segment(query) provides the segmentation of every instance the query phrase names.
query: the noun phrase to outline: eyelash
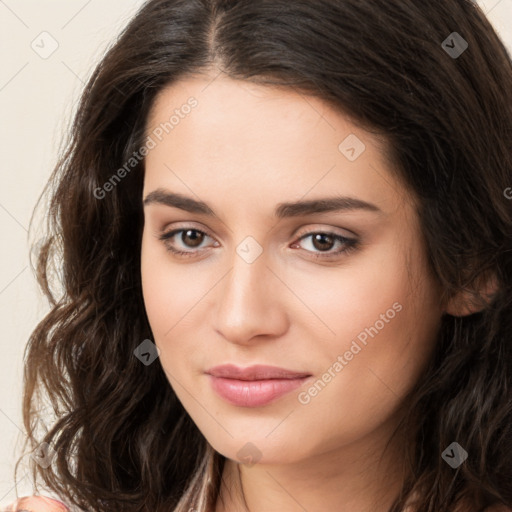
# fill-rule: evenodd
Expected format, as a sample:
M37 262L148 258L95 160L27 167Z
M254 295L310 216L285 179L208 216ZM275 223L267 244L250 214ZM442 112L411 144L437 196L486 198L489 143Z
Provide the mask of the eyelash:
M357 249L360 246L358 240L344 237L340 235L331 232L317 231L312 231L301 236L297 242L316 234L321 234L331 236L334 240L345 244L344 248L333 253L324 254L305 251L309 253L316 259L332 259L342 255L346 255ZM172 248L167 242L177 234L187 231L194 231L212 238L209 234L204 231L191 227L184 227L186 228L176 229L169 232L160 234L158 238L164 243L166 250L179 257L192 257L200 251L183 251Z

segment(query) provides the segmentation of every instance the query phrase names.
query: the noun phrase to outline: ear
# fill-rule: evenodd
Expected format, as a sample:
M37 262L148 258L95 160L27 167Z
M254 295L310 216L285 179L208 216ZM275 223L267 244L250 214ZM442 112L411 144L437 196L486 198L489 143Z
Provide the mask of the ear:
M482 275L479 277L476 284L470 287L460 291L449 299L444 309L445 313L458 317L467 316L482 311L493 299L496 295L499 289L498 280L493 272L492 274Z

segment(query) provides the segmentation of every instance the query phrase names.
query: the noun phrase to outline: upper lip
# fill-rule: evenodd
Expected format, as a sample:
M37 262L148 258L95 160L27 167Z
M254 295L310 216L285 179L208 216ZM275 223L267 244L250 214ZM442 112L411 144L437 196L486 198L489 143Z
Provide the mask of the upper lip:
M238 367L232 364L225 364L210 368L206 373L216 377L228 378L242 380L253 380L276 379L290 379L306 377L312 375L306 372L298 372L274 366L262 365L255 365L245 368Z

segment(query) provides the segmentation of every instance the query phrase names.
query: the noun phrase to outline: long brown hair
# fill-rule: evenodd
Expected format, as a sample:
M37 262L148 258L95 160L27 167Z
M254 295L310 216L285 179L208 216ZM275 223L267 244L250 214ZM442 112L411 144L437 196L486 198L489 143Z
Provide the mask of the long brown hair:
M159 363L145 366L134 355L135 348L152 335L144 308L140 277L140 248L143 225L142 198L144 159L138 159L105 194L105 185L144 144L146 120L158 92L189 74L219 69L231 77L263 84L279 84L318 97L339 109L361 127L383 137L392 166L415 197L432 270L449 298L461 290L472 290L484 276L494 276L499 290L478 312L465 316L444 315L436 350L422 379L407 399L407 412L400 426L406 457L402 490L390 512L399 512L410 497L417 496L417 512L455 511L465 499L479 510L496 502L512 506L512 191L512 67L510 55L479 7L471 0L148 0L115 41L86 84L68 141L44 192L50 196L47 232L37 256L37 279L52 308L31 335L26 349L23 412L30 450L48 442L55 454L48 468L33 463L33 473L63 499L83 510L141 512L207 510L215 506L224 459L210 446L177 399ZM466 461L454 470L440 455L455 440L470 454ZM43 404L49 404L54 419L43 429Z

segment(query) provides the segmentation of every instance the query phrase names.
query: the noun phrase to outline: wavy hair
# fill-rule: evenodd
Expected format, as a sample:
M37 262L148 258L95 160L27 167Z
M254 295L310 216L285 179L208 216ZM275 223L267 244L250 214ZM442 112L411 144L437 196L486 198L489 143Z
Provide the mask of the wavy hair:
M146 367L133 354L140 342L152 338L141 291L140 253L143 225L142 194L144 158L137 159L136 164L108 194L100 194L108 180L143 146L148 116L157 94L166 86L195 73L224 71L229 77L265 85L280 85L323 99L364 129L383 137L391 166L415 198L431 269L443 287L445 300L463 292L479 303L479 311L463 316L444 315L436 348L421 379L406 399L406 413L395 434L404 436L403 488L389 512L399 512L413 496L419 512L454 512L468 501L477 511L494 504L512 505L512 124L512 61L509 53L477 4L469 0L147 0L107 51L86 84L67 141L43 194L49 197L45 235L38 249L34 271L51 307L30 336L25 353L23 415L27 436L24 448L35 449L45 442L56 452L48 468L32 463L32 475L80 510L136 512L182 512L211 510L217 500L225 458L212 448L179 402L159 363ZM470 454L464 463L454 470L440 455L455 440ZM495 295L481 298L479 284L492 277L498 286Z

